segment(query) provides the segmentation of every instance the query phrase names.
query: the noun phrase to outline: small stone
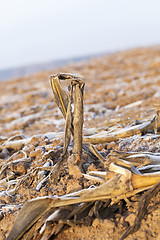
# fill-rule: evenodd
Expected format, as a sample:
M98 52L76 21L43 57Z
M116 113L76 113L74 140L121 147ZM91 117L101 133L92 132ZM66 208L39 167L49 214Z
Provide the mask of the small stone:
M128 215L125 219L126 222L129 222L130 226L134 224L135 217L135 213L132 213Z

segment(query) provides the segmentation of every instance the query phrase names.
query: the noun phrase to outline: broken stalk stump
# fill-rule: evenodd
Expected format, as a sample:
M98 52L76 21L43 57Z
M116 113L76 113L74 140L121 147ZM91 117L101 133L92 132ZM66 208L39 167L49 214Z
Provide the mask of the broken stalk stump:
M83 96L84 86L85 84L82 76L76 74L61 73L57 74L50 77L50 80L55 99L55 101L57 104L63 115L66 120L65 127L65 141L64 145L63 156L66 154L69 143L70 143L71 135L73 135L73 149L74 163L78 165L79 166L81 166L82 143L82 139L83 117ZM70 84L68 88L69 90L69 95L67 95L65 91L61 88L60 80L69 80ZM71 104L73 98L74 102L74 113L72 113ZM73 90L74 92L74 98L73 95Z

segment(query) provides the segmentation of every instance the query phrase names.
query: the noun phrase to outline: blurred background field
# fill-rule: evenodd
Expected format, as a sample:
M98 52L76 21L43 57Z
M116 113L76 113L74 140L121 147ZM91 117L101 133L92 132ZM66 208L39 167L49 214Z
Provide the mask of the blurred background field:
M139 0L118 0L79 0L75 1L71 0L30 0L26 1L16 0L8 0L6 1L0 1L0 14L1 18L0 25L1 38L0 45L0 80L14 78L43 70L49 70L63 65L67 63L115 52L137 47L141 47L158 44L160 43L160 17L159 13L160 3L158 0Z

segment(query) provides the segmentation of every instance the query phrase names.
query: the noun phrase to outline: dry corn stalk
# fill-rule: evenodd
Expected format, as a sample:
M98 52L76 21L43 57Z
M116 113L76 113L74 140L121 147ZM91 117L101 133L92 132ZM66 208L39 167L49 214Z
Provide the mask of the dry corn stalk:
M81 163L82 143L82 138L83 116L83 96L84 84L83 77L79 75L74 74L70 74L63 73L59 74L53 75L50 78L52 89L54 94L55 100L63 115L66 120L65 129L65 142L63 156L66 152L72 135L74 136L73 142L74 142L73 152L75 159L75 163L79 165L80 167ZM69 97L66 93L62 88L60 84L60 80L69 80L70 84L68 88L69 90ZM71 106L72 100L73 98L74 100L74 114L73 116ZM74 92L74 97L73 94L73 90Z
M152 131L157 134L157 130L160 126L159 116L159 112L157 111L156 115L153 118L153 119L143 123L141 123L137 125L126 127L116 131L111 132L103 131L93 135L84 137L83 141L85 142L83 143L90 143L97 144L109 142L113 141L117 141L121 138L132 137L130 136L137 135L141 135L147 133L148 131Z

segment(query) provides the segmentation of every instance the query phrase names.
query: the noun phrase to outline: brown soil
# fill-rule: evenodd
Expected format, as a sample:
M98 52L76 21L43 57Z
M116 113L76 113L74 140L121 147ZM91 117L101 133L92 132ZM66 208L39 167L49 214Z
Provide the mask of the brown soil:
M64 120L61 113L54 102L49 80L50 75L60 72L79 73L85 77L84 112L84 135L96 133L94 131L106 130L112 127L124 127L132 124L137 120L152 119L156 112L155 107L159 104L160 96L160 45L155 47L135 49L65 66L61 68L48 72L44 72L29 76L1 83L0 94L0 146L9 138L16 139L23 139L31 136L31 140L19 148L15 149L11 148L0 148L0 164L1 170L0 181L12 174L11 180L26 174L50 161L54 164L58 161L63 149L63 139L57 135L64 130ZM40 196L53 195L55 194L60 196L69 193L88 187L91 184L86 180L81 180L81 173L71 168L67 173L63 175L59 181L55 183L52 177L38 191L36 188L40 180L37 174L30 174L24 179L20 183L14 192L10 191L16 186L14 184L9 186L0 184L0 239L5 240L22 205L28 200ZM109 216L109 218L102 220L95 218L91 224L87 226L83 224L70 227L65 227L54 239L58 240L63 239L87 240L118 239L125 231L127 226L133 224L137 207L137 202L131 199L132 205L120 213L119 211ZM114 142L96 145L97 149L106 157L111 150L131 151L160 152L159 138L151 140L138 138L132 138ZM142 221L140 229L135 233L125 238L128 240L142 240L160 239L159 227L160 225L160 205L156 204ZM83 155L83 162L88 170L100 170L93 164L87 165L88 156L85 152ZM56 139L49 139L44 135L48 132L57 132ZM135 106L129 104L136 102ZM70 145L69 152L73 149Z

